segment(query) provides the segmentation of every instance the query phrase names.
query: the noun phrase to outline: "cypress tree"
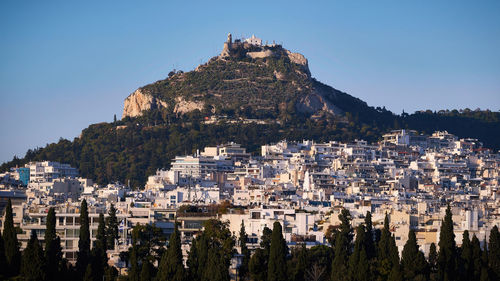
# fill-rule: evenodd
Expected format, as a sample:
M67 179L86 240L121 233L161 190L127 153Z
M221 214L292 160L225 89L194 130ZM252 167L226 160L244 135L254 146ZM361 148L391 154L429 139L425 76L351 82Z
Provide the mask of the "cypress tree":
M347 262L350 254L352 242L352 228L350 224L351 217L349 211L343 208L340 214L339 213L339 218L341 222L339 229L339 231L336 236L335 247L335 255L334 259L332 263L332 267L331 280L335 281L339 280L343 280L344 276L347 276L348 272L348 266Z
M95 280L101 280L105 273L108 266L108 261L106 249L107 244L105 232L105 224L104 215L99 213L98 226L96 236L95 246L93 248L91 252L91 256L92 272Z
M83 277L83 281L94 281L94 275L93 273L91 264L89 263L86 267L85 272Z
M19 249L19 243L17 237L16 230L14 226L13 219L12 204L10 199L8 199L8 203L5 210L4 226L3 235L5 251L6 261L7 259L7 276L15 276L19 274L20 267L21 261L21 255Z
M268 268L268 281L287 281L287 267L286 263L287 249L286 242L283 237L281 224L277 220L273 225L273 229L271 237L271 241L269 257Z
M60 238L56 234L56 215L55 210L52 206L48 212L46 224L46 229L44 238L45 242L45 250L46 268L47 280L62 280L60 270L61 265L62 261L62 249L60 243Z
M85 274L87 270L87 265L89 264L90 256L90 238L89 221L88 208L86 200L84 199L81 204L80 213L80 229L78 247L79 245L79 250L77 254L77 260L76 264L77 270L80 274Z
M176 223L174 231L171 235L170 238L167 251L165 251L161 259L156 279L159 280L183 281L185 272L183 261L180 234Z
M106 228L107 249L114 249L115 247L115 241L119 238L118 231L118 221L116 215L116 209L112 203L108 213Z
M362 224L357 227L356 232L356 240L354 246L354 250L351 256L349 257L348 280L357 280L361 281L368 280L371 278L369 271L369 266L366 251L365 227Z
M451 211L449 204L446 210L445 217L442 222L440 233L439 242L439 251L437 265L438 263L438 275L440 280L448 281L449 280L456 280L457 262L457 252L455 240L455 235L453 229L453 224Z
M267 280L267 266L268 256L265 251L264 249L258 248L252 256L249 262L249 268L250 276L251 280L256 281L263 281Z
M460 248L460 260L461 264L460 271L460 279L465 281L468 280L472 280L473 276L473 269L472 250L472 246L469 237L469 233L466 229L463 233L462 242L462 244Z
M471 239L472 259L472 270L471 268L472 274L472 279L470 280L479 280L481 275L482 265L482 251L480 246L480 242L474 233L472 240Z
M374 236L371 212L368 211L365 217L365 227L366 231L365 238L365 244L366 254L368 259L372 259L375 257L376 253L374 241Z
M244 279L248 274L248 270L250 258L250 251L247 246L247 242L248 236L246 233L245 228L243 221L242 220L239 236L239 242L241 250L242 259L242 263L240 267L239 268L239 273L240 279Z
M500 280L500 233L497 226L496 225L491 229L489 239L489 266L491 270L493 280Z
M134 244L131 248L130 261L130 269L128 273L128 279L131 281L139 281L140 279L140 271L138 258L137 249L138 246Z
M481 263L481 272L480 279L481 281L496 280L491 278L492 277L490 271L488 264L489 264L488 257L489 257L488 252L489 252L488 249L487 243L485 238L484 248L482 252Z
M140 281L151 281L153 277L153 271L152 266L148 261L144 261L142 264L142 267L140 275ZM170 281L170 279L162 279L164 280L168 280Z
M428 260L430 271L430 279L432 280L436 280L437 278L437 251L435 243L431 243L429 252L429 256Z
M399 263L396 264L395 263L389 274L387 278L388 281L401 281L405 280L402 273Z
M389 218L387 212L384 221L384 226L381 232L380 239L378 245L377 259L378 265L378 273L384 281L386 280L393 269L395 264L399 264L399 259L397 247L395 245L395 241L391 234L389 227Z
M7 261L5 254L5 250L3 237L2 236L0 231L0 280L6 279L7 269L8 268Z
M189 253L188 254L187 263L186 261L188 268L188 275L190 280L200 280L200 278L198 275L198 258L199 260L198 254L197 247L198 249L197 242L198 239L194 238L192 241Z
M35 231L34 230L31 232L31 236L26 248L23 252L22 259L22 263L21 274L26 281L34 281L45 280L45 263L43 250L38 239Z
M249 269L251 280L258 281L263 281L267 280L267 273L271 240L272 230L266 226L263 230L262 236L261 237L260 248L256 249L255 253L251 257L249 263Z
M416 236L414 230L410 230L408 235L408 239L404 246L402 254L401 263L403 274L405 280L429 280L429 270L427 262L424 255L420 250L416 240Z

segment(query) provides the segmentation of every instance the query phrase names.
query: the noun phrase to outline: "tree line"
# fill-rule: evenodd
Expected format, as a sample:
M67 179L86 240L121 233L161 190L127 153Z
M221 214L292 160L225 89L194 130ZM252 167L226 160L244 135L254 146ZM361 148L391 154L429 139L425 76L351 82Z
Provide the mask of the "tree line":
M100 213L95 244L91 247L87 204L85 200L81 202L79 248L75 266L70 265L62 256L60 240L55 231L55 209L50 207L48 214L44 248L33 231L25 250L20 252L12 217L12 206L9 200L6 210L3 235L0 239L0 278L18 280L119 280L142 281L162 280L185 281L191 280L214 281L231 281L230 265L233 257L238 257L241 261L233 277L239 280L267 281L304 280L343 281L371 280L375 281L422 280L500 280L500 235L497 225L492 228L489 235L489 243L481 247L479 239L474 234L471 240L468 231L464 231L461 246L456 245L451 211L449 205L441 226L438 247L432 242L428 258L419 248L414 230L409 231L408 238L400 258L395 239L389 228L389 219L386 213L383 229L373 229L370 211L366 214L364 223L353 229L349 211L344 209L339 213L340 226L326 234L332 246L320 245L307 249L305 243L289 248L283 236L282 226L278 221L274 222L272 230L265 226L259 247L252 252L248 247L248 238L243 222L237 239L229 230L228 224L215 219L206 221L203 230L192 239L186 262L184 263L181 242L181 236L177 223L167 243L161 230L153 225L135 225L132 231L132 244L128 251L120 252L120 259L127 264L128 274L119 276L117 270L108 264L106 250L112 248L117 237L116 210L112 206L107 222Z

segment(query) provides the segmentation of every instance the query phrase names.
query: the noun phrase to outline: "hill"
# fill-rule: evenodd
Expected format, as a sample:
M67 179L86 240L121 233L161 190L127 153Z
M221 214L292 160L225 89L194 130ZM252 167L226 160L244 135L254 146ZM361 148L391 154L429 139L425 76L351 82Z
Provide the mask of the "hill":
M206 146L232 141L240 143L252 152L257 152L262 144L276 142L282 139L295 140L310 139L318 141L364 139L371 142L379 140L384 133L392 129L409 128L425 133L431 133L436 130L446 130L460 137L471 137L480 139L487 148L500 149L500 113L480 110L422 111L411 114L396 115L384 108L372 108L361 100L321 83L311 76L306 58L300 54L290 52L279 45L262 46L229 39L224 44L222 53L190 72L171 71L166 79L141 87L125 99L123 118L115 122L94 124L83 130L81 136L71 141L62 139L43 148L29 150L23 158L16 158L0 166L1 171L34 160L48 160L68 163L78 168L82 176L90 178L101 184L115 181L130 182L133 187L142 186L148 176L160 168L167 168L175 155L191 153Z

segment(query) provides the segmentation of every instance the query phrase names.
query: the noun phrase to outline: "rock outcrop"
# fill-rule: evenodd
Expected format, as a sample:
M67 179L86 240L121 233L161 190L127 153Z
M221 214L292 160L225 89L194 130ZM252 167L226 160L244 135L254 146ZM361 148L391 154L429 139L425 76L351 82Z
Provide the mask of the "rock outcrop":
M165 102L160 100L145 92L144 93L142 89L138 89L126 98L124 103L124 107L123 111L122 118L129 117L136 117L142 115L142 111L158 108L167 108L168 104Z

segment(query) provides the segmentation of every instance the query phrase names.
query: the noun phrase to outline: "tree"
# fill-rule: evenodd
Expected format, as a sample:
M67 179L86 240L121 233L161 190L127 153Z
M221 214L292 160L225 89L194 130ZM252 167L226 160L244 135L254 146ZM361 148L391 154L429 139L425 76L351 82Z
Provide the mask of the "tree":
M492 279L495 280L500 280L500 233L497 226L496 225L491 229L489 239L489 266L491 270L492 274Z
M35 231L34 230L31 232L31 236L26 248L23 252L22 258L22 262L21 275L23 276L24 280L31 281L45 280L45 263L43 250L38 239Z
M308 251L306 248L305 244L296 246L292 249L291 254L291 259L288 260L287 269L289 270L288 275L289 280L298 281L303 281L307 279L305 279L308 261L307 259L308 255Z
M140 281L149 281L153 280L153 269L151 264L147 261L146 261L142 263L142 267L140 275ZM162 279L165 280L171 280L169 279Z
M5 254L5 249L3 237L2 236L0 231L0 279L6 279L7 270L8 266L7 261Z
M213 219L204 222L204 231L194 239L191 248L188 258L189 275L192 280L202 280L227 281L230 279L229 272L230 261L234 253L234 241L226 223Z
M429 280L429 268L423 252L420 251L416 240L416 236L414 230L410 230L408 235L408 239L404 247L402 254L401 263L403 274L405 280Z
M391 234L389 227L389 218L387 212L384 221L384 227L382 230L378 246L377 260L378 264L378 273L383 280L386 280L391 272L391 271L398 270L400 268L394 269L394 267L397 263L399 265L399 254L396 246L394 237Z
M365 236L366 234L364 225L360 224L356 230L356 239L353 254L349 257L348 270L348 279L351 280L360 280L358 281L370 280L371 276L369 271L370 271L368 260L366 252L366 240Z
M183 281L185 272L183 261L180 235L177 224L176 222L174 232L171 234L167 250L163 255L160 262L157 275L157 280Z
M239 268L239 273L240 279L246 279L244 278L248 275L250 256L250 251L247 246L248 235L246 234L245 227L243 222L242 220L239 236L239 242L241 250L242 259L242 263L240 267Z
M271 244L269 256L268 269L268 281L287 281L287 266L286 264L287 248L286 242L283 237L282 228L281 224L276 220L273 225L273 229L271 237Z
M374 242L373 238L374 238L373 226L372 221L372 216L370 211L367 211L365 218L365 227L366 231L365 238L365 248L368 259L372 259L375 257L376 253Z
M90 238L89 221L88 208L86 200L84 199L81 204L80 211L80 229L78 247L79 245L79 250L77 254L77 260L76 264L77 270L80 274L84 274L87 270L87 266L90 260Z
M460 261L462 266L458 269L460 269L460 276L459 276L461 280L472 280L473 276L473 266L474 268L472 257L472 247L471 242L469 238L469 233L466 229L463 233L462 242L462 244L460 248Z
M56 234L56 216L55 209L52 207L50 207L47 216L45 236L44 235L45 245L45 252L46 268L47 280L62 280L61 275L60 268L63 262L62 257L62 249L60 243L60 238Z
M435 243L431 243L430 247L428 260L430 271L430 279L432 280L436 280L437 278L437 251Z
M453 229L453 224L451 211L449 204L446 210L445 218L443 219L440 231L439 244L439 251L437 265L438 263L438 275L440 280L448 281L449 280L456 280L457 262L457 252L455 240L455 235Z
M472 274L473 278L470 280L479 280L481 276L482 266L482 252L479 239L477 238L475 234L474 233L472 240L471 239L472 257L472 263L473 261Z
M350 254L353 236L352 232L352 228L350 224L351 217L349 211L344 208L338 216L341 223L339 230L336 236L335 247L335 255L334 259L332 263L332 274L331 278L333 281L342 280L348 273L348 267L347 262Z
M95 244L91 252L91 256L92 272L95 280L102 280L102 276L104 276L108 266L108 260L106 250L106 244L107 246L105 231L105 224L104 215L99 213L98 225Z
M249 262L249 268L250 276L251 280L256 281L263 281L267 280L267 272L268 256L265 251L264 249L258 248L252 256Z
M21 260L21 255L19 249L19 243L17 237L16 230L14 227L13 219L12 204L9 198L6 208L4 222L3 238L5 247L5 254L7 262L7 266L8 276L16 276L19 272Z
M116 209L112 203L111 206L109 210L107 219L106 224L106 233L107 245L107 249L114 249L115 247L115 241L119 238L118 233L118 223L116 215Z

